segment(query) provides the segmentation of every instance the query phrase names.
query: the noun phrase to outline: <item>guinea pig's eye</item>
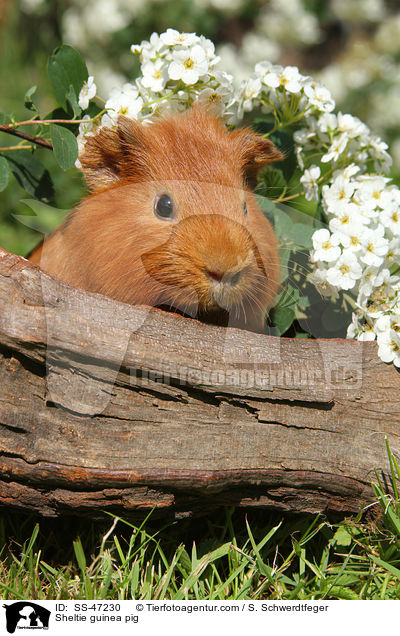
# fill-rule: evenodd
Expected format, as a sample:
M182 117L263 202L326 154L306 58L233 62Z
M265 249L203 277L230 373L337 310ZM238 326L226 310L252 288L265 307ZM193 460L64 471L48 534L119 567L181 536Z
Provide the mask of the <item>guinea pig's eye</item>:
M246 201L244 201L243 204L243 210L245 215L247 216L248 214L248 210Z
M169 195L165 194L156 197L154 203L154 211L157 216L164 219L172 219L174 212L174 208L173 203Z

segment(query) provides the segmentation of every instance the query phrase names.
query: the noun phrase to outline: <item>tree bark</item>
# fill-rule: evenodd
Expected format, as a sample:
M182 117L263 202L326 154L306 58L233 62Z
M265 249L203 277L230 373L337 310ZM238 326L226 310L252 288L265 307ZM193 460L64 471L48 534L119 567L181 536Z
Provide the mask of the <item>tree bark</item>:
M290 512L352 513L373 502L372 482L375 469L388 476L389 470L384 437L388 437L393 453L400 447L399 408L400 375L393 366L380 362L375 343L340 340L300 340L259 335L238 329L215 327L149 307L133 307L67 286L24 259L0 250L0 505L54 516L69 513L99 517L106 510L125 517L157 508L158 512L180 514L209 510L222 505L255 506Z

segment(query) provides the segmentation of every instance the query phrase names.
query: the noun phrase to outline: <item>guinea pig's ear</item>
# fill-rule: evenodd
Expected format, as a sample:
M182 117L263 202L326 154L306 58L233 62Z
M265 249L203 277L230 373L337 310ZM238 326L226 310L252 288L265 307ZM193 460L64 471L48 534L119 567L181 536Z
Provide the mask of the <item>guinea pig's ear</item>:
M143 180L147 174L145 151L145 133L143 125L136 121L121 116L118 120L117 130L102 128L97 134L88 136L84 148L83 153L79 158L88 188L93 191L104 188L116 182L123 177L129 177L133 180L138 181Z
M238 154L240 158L243 172L250 185L255 185L258 171L265 165L271 162L284 160L284 156L269 139L261 136L250 130L238 130L230 133L236 137L236 142L238 146Z

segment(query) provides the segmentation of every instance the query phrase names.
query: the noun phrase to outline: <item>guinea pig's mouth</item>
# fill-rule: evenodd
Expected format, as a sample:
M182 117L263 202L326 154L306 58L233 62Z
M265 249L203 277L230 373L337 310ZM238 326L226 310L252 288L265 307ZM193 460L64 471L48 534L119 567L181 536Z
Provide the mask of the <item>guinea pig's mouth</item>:
M178 314L182 316L194 318L206 323L222 326L229 326L239 315L244 309L244 304L250 300L251 293L249 287L249 279L252 280L251 267L247 266L221 276L217 271L204 269L203 274L204 285L197 289L193 286L185 286L179 291L184 292L180 298L171 296L169 300L165 300L156 305L159 309Z
M228 310L241 302L247 291L243 281L247 279L247 272L249 268L246 267L234 272L221 275L216 271L205 270L205 274L208 285L209 300L208 305Z

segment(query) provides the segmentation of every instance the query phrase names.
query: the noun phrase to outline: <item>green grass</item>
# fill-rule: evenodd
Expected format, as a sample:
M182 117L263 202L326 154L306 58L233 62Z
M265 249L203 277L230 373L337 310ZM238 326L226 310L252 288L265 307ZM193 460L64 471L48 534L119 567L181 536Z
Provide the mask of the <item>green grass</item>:
M377 504L362 518L354 517L335 522L322 517L284 517L271 513L228 509L199 519L186 519L170 523L155 520L152 515L142 523L136 525L104 515L104 521L96 523L77 519L48 520L3 512L0 518L0 596L4 599L140 599L400 599L400 500L398 487L400 472L394 457L390 453L392 485L389 491L378 474L374 486ZM48 24L39 18L40 26L20 24L17 7L10 3L10 19L1 33L0 48L3 63L0 69L0 81L7 89L2 96L1 110L14 113L17 119L30 115L23 107L23 94L31 85L38 84L42 110L51 110L54 104L45 71L47 57L59 40ZM0 196L0 244L7 249L24 255L42 237L16 219L14 215L27 214L27 194L12 177L10 185ZM56 194L55 208L68 209L80 199L84 191L80 175L75 169L63 174L57 167L51 154L43 149L40 156L54 179ZM61 222L55 211L44 230L49 231ZM4 144L18 143L3 133L0 140ZM382 513L378 519L373 516L379 509ZM131 39L139 42L142 38L137 35ZM208 33L207 29L199 27L198 31ZM182 30L196 30L189 25Z
M399 496L400 470L395 458L390 454L392 480L390 496L378 475L374 484L376 504L369 508L369 516L348 518L335 523L319 516L302 516L283 517L260 511L244 512L240 510L227 509L199 519L186 519L165 524L149 516L140 524L132 524L125 520L106 515L101 523L78 520L38 520L17 515L4 515L0 522L0 594L3 599L165 599L184 600L269 599L273 600L374 599L400 599L400 503Z

